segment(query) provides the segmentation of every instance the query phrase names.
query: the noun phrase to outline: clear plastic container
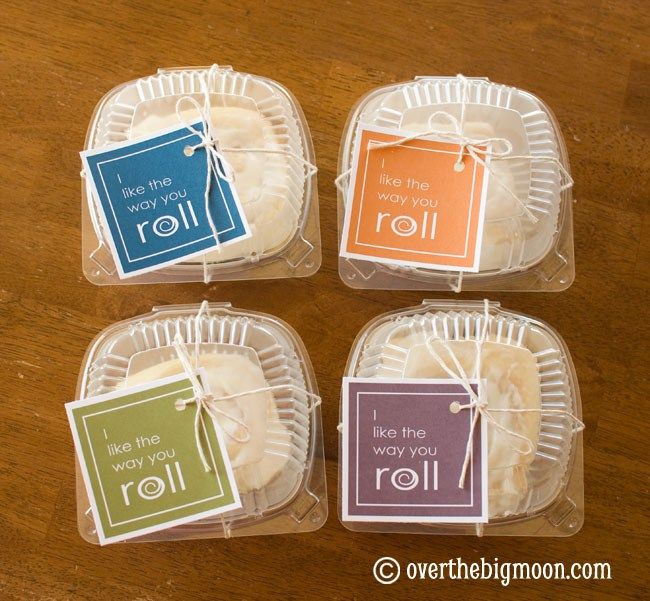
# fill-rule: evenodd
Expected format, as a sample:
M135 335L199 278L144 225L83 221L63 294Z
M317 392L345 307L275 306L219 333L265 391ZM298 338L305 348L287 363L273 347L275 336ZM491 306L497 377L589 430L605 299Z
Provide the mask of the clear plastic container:
M242 504L241 509L140 537L133 541L174 540L196 538L215 538L311 531L321 528L327 517L327 502L321 419L317 387L311 363L302 342L294 330L281 320L264 314L234 309L228 304L211 303L208 311L200 316L200 362L211 382L211 391L218 392L221 377L236 377L244 364L247 370L242 379L245 386L255 382L251 389L259 389L261 380L274 389L240 397L241 408L246 407L245 420L261 414L267 420L264 440L252 440L245 444L261 446L261 458L239 445L227 446ZM88 348L77 386L77 398L82 399L183 372L172 343L177 333L193 347L198 305L155 307L151 313L114 324L101 332ZM77 462L77 516L79 533L86 540L95 544L98 540L84 483ZM223 365L226 360L230 366L224 376Z
M540 410L527 414L492 413L500 423L530 438L535 444L535 451L526 462L509 468L492 466L504 457L491 456L492 452L503 451L505 435L488 422L488 524L344 521L342 517L342 466L339 471L339 515L345 527L357 531L495 535L568 536L576 533L582 526L584 514L583 489L583 463L580 396L574 367L567 347L557 333L545 323L530 317L502 309L498 303L489 303L487 336L488 352L483 350L483 365L480 376L487 381L488 408L508 404L507 395L525 395L524 368L528 361L532 367L532 377L528 376L529 395ZM449 378L426 351L425 340L447 341L462 362L476 354L476 341L482 333L485 316L485 304L473 301L443 301L425 300L421 305L381 315L366 325L357 337L348 360L345 376L351 377L403 379L408 378ZM342 433L340 439L340 457L344 456Z
M390 264L339 256L339 273L345 283L354 288L442 290L496 290L559 291L569 287L574 278L574 267L571 182L566 147L556 119L547 105L533 94L516 88L490 82L487 78L426 77L374 89L360 99L351 112L341 142L338 171L339 243L349 194L350 172L360 124L416 133L430 131L432 123L438 129L452 130L450 124L438 114L445 113L460 121L461 109L465 104L462 133L469 138L501 137L512 143L511 156L527 158L491 160L480 255L479 271L474 273ZM516 200L504 186L515 194Z
M321 260L316 171L306 166L315 162L310 132L303 113L296 99L284 86L270 79L235 71L230 67L220 67L208 78L209 67L159 69L156 75L121 84L106 94L97 105L87 133L85 149L94 149L138 138L177 125L176 101L186 95L203 102L203 81L211 81L210 102L213 125L223 147L284 150L287 154L243 153L224 153L235 172L235 186L251 228L250 238L174 265L126 279L119 279L98 210L98 200L94 197L87 178L82 174L82 246L84 275L93 283L101 285L109 284L211 281L309 276L318 270ZM191 121L195 116L190 108L185 117Z

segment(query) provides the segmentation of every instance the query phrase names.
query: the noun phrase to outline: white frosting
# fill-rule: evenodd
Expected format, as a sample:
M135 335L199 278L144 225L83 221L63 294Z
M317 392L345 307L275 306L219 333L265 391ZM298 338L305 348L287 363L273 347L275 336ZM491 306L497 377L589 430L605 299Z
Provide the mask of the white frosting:
M560 191L561 175L557 165L536 163L533 170L528 155L542 155L560 160L555 128L543 104L531 95L516 89L477 80L469 80L464 108L460 100L463 93L462 85L452 79L425 78L421 81L398 84L369 95L357 116L357 122L389 127L412 133L427 132L433 129L449 132L455 131L456 123L452 124L449 115L461 124L463 136L474 139L501 138L512 144L510 158L506 160L491 159L479 272L509 271L528 268L540 261L553 246L562 198ZM495 142L495 150L506 151L504 141ZM523 204L533 212L537 220L531 219Z
M296 230L298 214L285 192L292 183L290 158L286 155L255 152L223 152L234 171L235 187L251 229L252 236L248 239L228 245L206 255L209 262L219 262L242 257L249 257L254 254L261 255L280 248L287 243ZM211 111L212 122L221 148L262 148L277 149L281 147L281 142L274 126L259 111L239 106L212 106ZM130 128L130 138L134 139L179 124L175 109L175 103L164 101L150 106L149 110L141 112ZM197 111L191 107L183 110L182 115L186 122L191 123L199 119Z
M531 351L526 348L485 341L482 346L481 361L481 377L487 381L487 397L488 409L541 409L541 397L539 377L535 359ZM516 451L525 452L528 448L525 442L504 432L488 423L489 517L513 515L520 512L528 492L527 470L534 457L534 453L522 454ZM390 340L390 344L409 349L402 376L406 378L436 378L449 379L448 375L432 357L425 344L425 334L396 334ZM538 411L523 413L495 412L491 414L499 424L529 439L536 449L539 437L541 415ZM476 344L472 341L452 341L447 343L468 375L474 377L477 357ZM455 369L448 352L439 341L432 341L432 347L449 367ZM379 368L375 377L389 377L394 373L386 368Z
M232 400L218 401L219 397L266 387L267 384L260 366L240 354L207 353L199 355L199 366L205 368L208 380L208 388L217 400L216 405L222 411L246 424L250 439L246 442L236 442L246 436L245 429L227 417L219 416L218 422L224 432L228 455L231 461L239 492L244 493L262 488L280 473L288 461L288 452L291 435L280 419L273 395L268 391L240 396ZM128 375L124 383L127 387L141 384L184 372L179 359L173 359Z

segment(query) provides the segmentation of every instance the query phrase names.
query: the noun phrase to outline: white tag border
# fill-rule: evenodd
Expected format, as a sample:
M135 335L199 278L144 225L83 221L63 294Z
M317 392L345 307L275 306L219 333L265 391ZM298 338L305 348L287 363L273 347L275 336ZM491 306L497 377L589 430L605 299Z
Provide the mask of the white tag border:
M365 131L404 137L412 136L419 133L408 130L402 130L361 123L358 127L356 134L347 193L345 200L344 220L338 256L356 259L369 262L400 266L409 266L431 270L437 270L455 273L461 272L476 273L480 271L480 260L482 247L488 184L490 173L490 155L485 156L486 167L484 170L481 194L479 198L480 207L477 228L477 234L473 266L456 266L387 258L377 254L361 254L348 251L347 246L350 231L351 205L355 187L361 150L360 142ZM450 140L445 140L433 135L428 136L421 136L419 139L451 144Z
M242 507L238 489L225 443L222 429L217 422L213 420L217 440L226 470L226 476L233 493L234 502L214 510L209 510L133 531L124 534L113 536L106 536L101 522L96 499L93 492L90 476L82 451L80 434L77 430L72 409L98 404L115 398L148 390L156 387L175 383L184 380L189 380L185 374L178 374L131 387L118 390L88 398L74 401L65 404L66 411L72 434L77 461L81 471L86 491L92 512L93 520L99 541L101 546L134 538L217 515ZM199 368L197 372L201 379L202 386L209 393L208 377L203 368Z
M130 147L136 144L149 141L168 134L176 132L180 133L184 130L189 132L188 137L195 135L184 126L172 126L138 138L80 152L83 167L90 195L99 216L103 230L104 237L109 246L118 275L119 279L127 279L162 269L169 266L178 264L220 248L251 238L252 234L249 223L244 211L234 181L231 187L232 196L245 229L245 234L234 239L221 243L214 239L214 244L205 249L187 254L152 266L137 270L125 272L121 263L113 235L89 164L88 157L100 155L112 151ZM223 197L220 178L215 177L221 193ZM198 121L190 125L195 127L202 122Z
M398 516L350 515L348 507L349 485L349 425L348 421L349 409L349 383L362 383L389 384L458 384L453 379L428 378L374 378L352 377L347 376L343 378L342 391L342 465L341 476L342 492L341 519L345 522L376 522L399 523L438 523L443 524L466 523L473 524L489 522L488 480L489 476L488 463L488 443L487 420L480 418L481 450L481 492L482 512L481 516ZM479 384L478 379L469 379L470 384ZM459 476L461 467L459 463Z

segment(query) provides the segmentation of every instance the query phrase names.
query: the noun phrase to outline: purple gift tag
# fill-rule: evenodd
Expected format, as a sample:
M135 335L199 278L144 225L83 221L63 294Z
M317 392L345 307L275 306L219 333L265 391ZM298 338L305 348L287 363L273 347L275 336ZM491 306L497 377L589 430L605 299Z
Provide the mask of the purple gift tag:
M343 378L343 520L375 522L462 522L475 523L488 521L487 481L487 428L485 420L480 418L473 434L471 457L463 487L458 487L475 408L466 408L455 413L450 410L451 403L468 404L471 400L463 385L449 380ZM471 380L472 389L478 390L478 380Z

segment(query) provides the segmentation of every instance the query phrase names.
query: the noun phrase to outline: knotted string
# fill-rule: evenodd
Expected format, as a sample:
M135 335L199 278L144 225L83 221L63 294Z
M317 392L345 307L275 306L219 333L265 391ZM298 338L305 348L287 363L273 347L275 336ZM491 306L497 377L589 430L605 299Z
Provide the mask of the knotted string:
M225 433L235 441L243 444L250 440L250 429L244 421L222 410L216 405L216 401L213 395L206 392L197 375L197 370L199 366L199 354L201 334L201 318L207 311L209 306L207 301L203 301L194 320L194 366L191 360L181 336L177 333L172 343L186 375L190 381L193 389L194 397L188 400L178 400L177 409L183 409L188 403L195 403L197 407L194 422L195 441L201 461L206 472L211 471L211 467L206 458L200 433L201 421L203 410L215 420L221 416L235 423L243 430L244 434L240 437L225 429Z
M463 135L461 122L454 116L444 111L436 111L430 115L427 123L428 129L423 132L408 135L392 141L380 142L372 141L368 148L369 151L397 146L428 136L434 136L444 141L458 143L459 149L456 162L453 169L458 172L464 170L463 157L466 153L482 166L517 203L531 221L535 223L539 220L528 207L503 180L497 175L489 164L489 160L513 158L509 156L513 148L512 144L508 139L501 137L474 138ZM448 121L453 131L433 126L433 120L441 116ZM466 105L463 101L462 108Z
M564 178L565 182L560 187L561 192L574 184L571 176L560 160L556 157L539 155L512 155L513 146L510 141L503 137L473 138L465 136L463 132L465 123L466 109L469 99L468 95L469 81L465 76L458 74L457 79L461 87L460 102L460 119L445 111L436 111L429 118L427 124L427 130L387 142L371 142L367 151L398 146L417 139L429 136L435 136L445 141L453 142L459 145L458 157L453 169L461 172L463 168L463 157L466 151L478 164L483 166L497 182L520 206L525 214L533 223L537 223L538 218L507 184L494 172L489 163L492 160L527 160L552 163L556 165ZM335 184L339 190L345 193L343 183L353 170L350 168L339 175L335 180ZM432 122L435 117L442 117L447 120L452 130L435 127ZM497 144L503 144L503 149L492 147Z
M177 117L180 123L199 138L200 142L196 145L187 147L185 151L189 157L198 149L203 147L206 151L206 182L204 195L205 209L209 225L218 247L219 243L219 236L210 211L209 200L211 190L213 173L216 177L225 180L231 184L234 180L234 171L219 148L219 141L215 138L211 115L211 107L210 92L217 69L215 64L207 71L207 82L204 73L199 73L199 79L203 95L203 106L200 105L196 99L190 96L182 96L177 100L175 108ZM202 129L195 128L193 124L186 121L181 110L183 103L189 103L196 109L201 120Z
M523 450L511 443L512 450L518 454L526 456L536 451L536 445L531 439L499 423L491 414L497 412L555 414L566 416L573 422L572 435L585 429L584 423L572 413L564 409L528 408L489 408L487 398L484 381L480 377L482 369L482 348L488 337L489 327L489 302L486 298L484 302L483 321L480 337L475 342L476 348L475 375L470 379L448 341L438 338L434 335L428 337L425 342L428 352L448 376L463 387L470 398L470 402L462 405L456 402L450 404L450 410L455 413L467 409L475 409L466 444L464 458L458 484L458 488L464 488L468 466L471 458L475 431L479 417L483 417L486 421L512 438L519 439L525 443L527 449ZM447 352L455 368L455 372L432 346L434 341L440 343ZM471 379L478 380L478 393L472 386ZM339 423L337 427L338 432L343 432L343 423Z
M317 395L292 384L285 384L261 387L231 394L215 396L206 392L197 375L199 364L199 355L201 340L201 318L209 309L209 302L204 299L194 320L194 362L191 360L182 337L177 333L172 343L186 375L190 381L193 389L193 398L187 399L179 399L176 403L177 409L181 410L190 404L196 404L196 410L194 424L195 442L200 459L206 472L211 471L211 467L206 457L203 445L203 441L200 435L202 412L204 411L217 422L220 416L236 424L245 433L241 436L224 429L225 434L236 442L243 444L250 440L250 428L243 420L219 408L217 403L259 393L287 390L292 390L304 395L310 400L309 410L311 411L321 403L321 398Z
M210 91L213 86L214 79L218 69L217 65L212 65L207 72L207 81L204 73L199 73L199 79L203 100L203 107L192 96L183 96L178 99L175 108L178 121L192 133L198 136L201 141L193 146L188 146L185 150L186 156L192 156L197 149L202 148L206 149L206 180L204 196L205 210L210 228L215 240L217 253L221 250L219 235L210 211L209 200L211 190L213 173L217 178L221 178L229 183L234 183L234 170L224 155L214 134L212 119ZM201 118L202 130L196 129L193 124L187 122L183 117L181 108L184 103L189 103L195 108ZM204 284L208 284L210 280L206 254L202 254L203 278Z
M525 456L535 452L537 445L528 437L502 425L491 414L495 412L522 413L559 414L569 417L575 425L572 428L572 434L583 430L585 426L583 422L569 411L562 409L553 409L533 408L527 409L505 408L488 408L487 394L481 377L482 359L482 348L487 339L489 327L489 303L487 298L484 302L484 309L482 329L479 339L475 341L476 349L475 374L473 378L478 380L478 395L473 389L468 376L448 342L433 335L427 338L425 342L428 351L441 368L454 380L464 387L471 401L463 405L452 403L449 410L456 412L466 409L475 409L467 440L464 459L458 484L459 488L464 488L468 466L471 458L475 429L480 415L490 424L510 437L518 439L524 442L527 449L523 451L511 442L511 448L515 453ZM448 353L456 370L451 369L433 347L433 341L439 342Z
M211 91L214 87L215 77L219 70L218 65L214 64L207 70L207 80L203 72L199 73L199 80L203 97L203 107L192 96L181 96L176 103L176 113L178 121L201 140L197 145L186 147L186 155L191 156L198 148L204 148L206 152L207 170L205 192L205 208L211 230L217 245L217 251L221 250L217 230L209 210L209 198L211 189L213 173L217 177L233 183L235 179L235 172L225 156L224 152L235 153L246 153L275 154L287 156L300 163L306 170L303 177L308 178L317 172L317 167L291 150L280 148L242 148L220 147L212 121L211 108ZM190 103L200 116L202 127L202 131L186 121L182 114L182 103ZM210 282L206 254L202 258L205 285Z
M221 148L215 133L211 118L211 103L210 92L214 87L214 81L219 69L218 65L214 64L205 72L199 72L198 76L203 98L203 107L191 96L183 96L178 99L175 108L178 121L191 132L199 137L200 142L193 146L188 146L185 151L189 157L198 149L205 148L206 154L207 170L205 192L204 196L206 213L209 225L216 242L216 251L220 251L221 247L219 243L218 232L209 209L209 200L213 173L230 183L234 182L235 175L234 170L226 158L223 152L236 153L252 153L284 155L298 162L304 168L303 177L307 179L317 173L318 169L314 164L287 148ZM202 130L197 129L193 124L187 122L182 115L182 105L189 102L198 113L201 120ZM99 245L91 255L92 256L101 249L103 242L100 225L95 211L91 209L91 218L99 239ZM206 254L202 255L204 283L209 284L210 278ZM85 177L85 172L81 169L80 176ZM205 76L207 72L207 81Z
M207 80L201 73L199 79L203 96L203 107L191 96L184 96L178 99L176 106L176 113L179 120L188 130L197 135L201 139L201 143L188 147L191 153L200 148L206 148L212 156L208 160L215 173L229 182L234 181L235 175L234 170L223 153L243 153L276 154L290 157L306 168L305 177L309 177L318 172L317 166L306 160L301 156L289 149L283 148L250 147L246 148L236 147L225 147L221 148L215 134L211 118L211 104L210 91L213 87L214 78L219 69L217 65L212 65L207 73ZM203 132L199 131L183 118L180 106L184 102L190 102L200 115L203 126Z

